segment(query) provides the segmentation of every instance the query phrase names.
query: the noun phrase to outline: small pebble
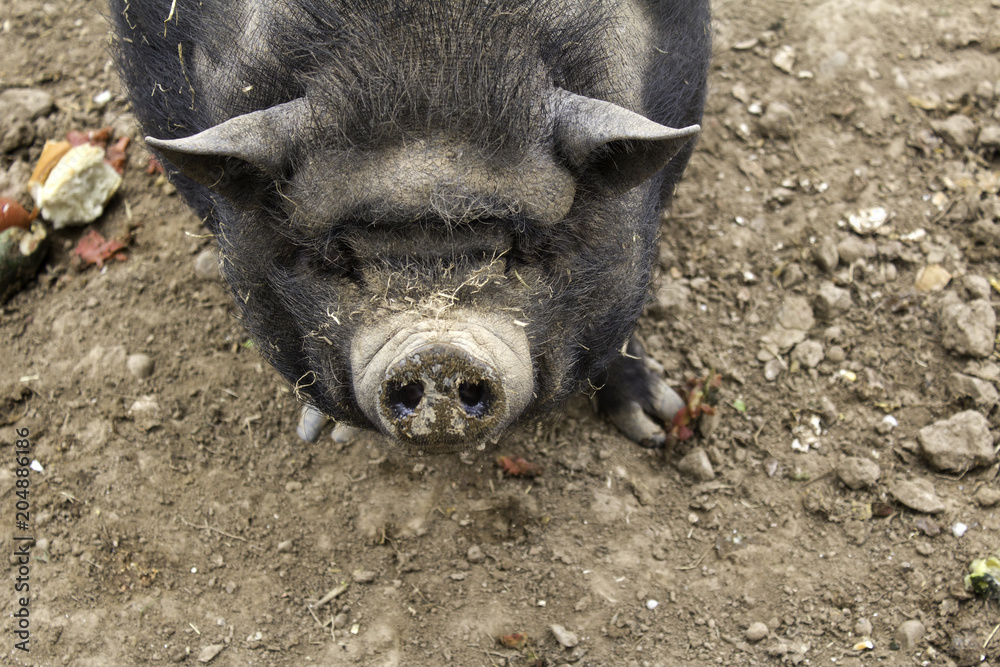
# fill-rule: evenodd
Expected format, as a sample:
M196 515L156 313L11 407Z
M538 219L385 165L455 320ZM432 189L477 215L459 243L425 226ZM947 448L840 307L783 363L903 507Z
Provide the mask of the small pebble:
M952 279L952 274L938 264L929 264L921 269L916 278L914 285L917 290L923 292L937 292L943 290Z
M990 302L985 299L978 299L966 304L954 297L946 300L941 309L938 321L941 323L942 345L949 350L958 354L981 358L989 357L993 351L996 332L996 314Z
M139 379L146 379L152 375L154 368L154 362L147 354L132 354L127 358L126 363L127 368L132 375Z
M277 552L287 552L292 550L293 544L293 540L287 540L280 542L277 546Z
M837 267L839 263L839 256L838 247L835 239L829 236L823 236L813 249L813 256L818 266L827 273L833 272Z
M485 559L485 554L479 545L473 545L469 547L466 556L466 560L471 564L477 564L483 562Z
M854 632L857 636L864 637L870 637L873 632L873 626L870 620L866 618L859 618L854 626Z
M912 619L904 622L899 626L896 632L896 638L903 650L913 650L922 638L925 632L925 626L920 620Z
M982 299L990 300L992 296L992 289L988 280L981 276L970 274L966 274L961 280L963 287L971 300Z
M814 301L814 310L816 315L821 319L829 320L850 310L852 304L852 300L850 292L844 289L839 288L831 282L824 282L820 287Z
M876 244L865 240L856 236L848 236L837 245L837 250L841 261L847 264L852 264L860 260L869 260L877 257L877 248Z
M579 639L578 635L565 629L564 627L558 624L550 624L550 629L559 643L566 648L573 648L579 644Z
M984 466L992 464L996 456L988 420L980 412L969 410L958 413L948 419L938 421L919 430L918 437L923 455L934 468L949 472L962 473L976 466Z
M659 605L658 601L654 599L647 600L645 605L648 610L652 610L656 609Z
M792 361L797 361L806 368L815 368L824 358L824 351L821 343L814 340L805 340L796 345L792 351L790 357Z
M355 583L364 584L372 583L376 579L377 573L373 571L363 570L355 570L352 574L352 578Z
M984 485L974 494L973 499L982 507L993 507L1000 503L1000 489L990 485Z
M34 120L49 113L54 105L54 99L51 94L41 89L21 88L11 88L0 93L0 109L7 111L12 108L16 108L18 113L25 115L30 120Z
M780 359L775 358L765 363L764 370L765 381L772 382L778 378L784 370L785 366Z
M993 383L971 376L955 372L949 377L948 388L954 398L969 398L979 407L990 408L1000 400L1000 395Z
M768 104L766 111L757 121L762 134L766 137L780 139L790 139L795 133L795 118L791 109L785 104L778 102Z
M903 505L916 511L931 514L942 512L945 508L944 504L936 494L932 482L922 479L910 481L898 481L889 488L890 493Z
M826 359L832 363L840 363L846 360L846 351L841 345L834 345L826 350Z
M225 648L225 644L215 644L206 646L199 652L198 661L202 663L206 663L210 662Z
M704 449L697 448L692 450L680 460L678 461L677 466L680 471L698 481L709 481L713 479L715 475L712 465Z
M796 55L795 48L789 45L783 45L777 49L772 59L772 64L783 72L790 74L793 72Z
M745 638L750 642L755 643L760 641L768 636L770 631L767 625L759 621L751 624L745 632Z
M956 522L951 526L951 530L953 534L956 538L961 538L966 533L968 529L968 525L960 522Z
M976 139L977 131L975 123L967 116L963 114L954 114L946 119L939 121L931 121L931 128L948 143L957 148L961 149L971 146Z
M858 457L846 457L836 469L837 477L848 487L855 490L869 487L875 484L880 477L881 471L878 465L869 459Z

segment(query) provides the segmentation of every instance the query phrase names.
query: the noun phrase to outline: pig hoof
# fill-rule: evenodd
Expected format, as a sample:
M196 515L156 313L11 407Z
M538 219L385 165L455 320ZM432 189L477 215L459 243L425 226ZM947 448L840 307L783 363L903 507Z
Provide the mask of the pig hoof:
M354 441L364 430L345 424L339 423L334 427L332 435L334 442L341 444L348 444Z
M683 400L661 377L648 367L644 350L634 337L628 345L627 356L623 356L611 363L605 372L604 383L595 396L596 405L626 437L645 448L659 448L664 446L668 434L662 424L670 424L675 414L685 405Z
M315 442L318 438L322 430L329 420L326 416L314 408L305 405L302 410L296 430L298 437L302 440L308 442Z

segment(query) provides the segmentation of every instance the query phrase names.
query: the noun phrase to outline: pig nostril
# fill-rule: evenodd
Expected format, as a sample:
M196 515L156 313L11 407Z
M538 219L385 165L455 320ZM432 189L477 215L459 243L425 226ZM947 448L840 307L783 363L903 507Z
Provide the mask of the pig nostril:
M422 384L418 382L411 382L403 385L395 385L390 388L388 396L389 401L398 419L409 415L413 413L423 398L424 392L424 388Z
M459 384L458 392L459 398L466 413L471 416L480 417L486 414L490 406L490 391L485 382L463 382Z

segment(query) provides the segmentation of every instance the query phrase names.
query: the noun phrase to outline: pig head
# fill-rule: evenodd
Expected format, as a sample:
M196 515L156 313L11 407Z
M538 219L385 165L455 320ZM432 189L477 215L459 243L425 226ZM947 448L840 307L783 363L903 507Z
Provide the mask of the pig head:
M693 123L677 128L649 119L643 78L654 54L651 31L630 17L608 16L624 36L603 51L632 60L600 74L570 72L546 39L560 41L563 51L584 48L567 33L550 39L553 27L521 17L514 34L501 37L489 23L502 15L464 3L414 3L413 14L439 23L386 27L390 19L367 18L364 26L382 41L331 45L313 26L308 47L296 50L293 64L265 51L277 28L252 44L236 41L236 56L193 49L186 80L208 123L193 134L147 122L147 143L177 169L176 180L203 214L219 242L222 269L246 327L262 355L285 376L302 399L338 421L380 431L409 453L432 453L486 446L519 421L536 417L558 405L623 350L646 299L656 244L664 168L680 153L678 176L699 127ZM294 84L266 105L240 98L242 80L225 81L219 63L238 58L251 88L285 70ZM275 18L251 2L237 3L250 21L268 27ZM575 57L574 64L608 68L607 53ZM700 92L694 91L695 110L680 118L700 117ZM523 42L537 29L541 46ZM609 30L588 22L583 31ZM358 56L357 48L386 51ZM514 2L522 13L532 3Z

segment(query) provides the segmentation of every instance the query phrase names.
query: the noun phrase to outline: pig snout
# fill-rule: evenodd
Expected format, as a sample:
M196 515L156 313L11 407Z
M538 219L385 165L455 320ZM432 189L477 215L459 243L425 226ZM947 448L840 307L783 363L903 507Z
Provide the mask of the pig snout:
M534 382L527 338L522 329L512 324L469 321L418 321L370 327L359 332L352 347L352 368L357 402L370 421L385 434L416 452L435 453L464 449L472 445L481 448L517 419L532 398Z

